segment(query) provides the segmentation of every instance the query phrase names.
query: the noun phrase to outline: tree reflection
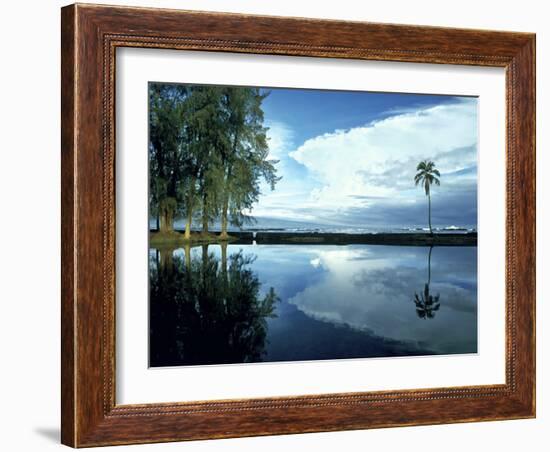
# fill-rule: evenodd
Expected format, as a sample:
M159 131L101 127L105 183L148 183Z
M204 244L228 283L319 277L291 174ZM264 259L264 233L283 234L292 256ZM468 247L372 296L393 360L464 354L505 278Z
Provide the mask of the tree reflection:
M416 312L419 318L425 319L430 318L430 319L435 317L435 312L439 310L440 306L439 297L440 299L440 293L434 296L430 293L431 271L431 257L433 246L430 246L428 256L428 280L424 287L424 291L419 294L415 293L414 302L416 306Z
M240 251L227 257L227 244L222 244L221 259L208 252L208 245L202 245L201 253L193 254L189 245L184 248L184 258L174 254L174 249L158 249L150 264L150 365L154 367L161 366L237 363L261 361L265 351L267 331L267 318L274 317L275 305L278 298L272 287L265 295L261 295L261 284L256 273L250 269L250 264L255 260L255 256L245 255Z

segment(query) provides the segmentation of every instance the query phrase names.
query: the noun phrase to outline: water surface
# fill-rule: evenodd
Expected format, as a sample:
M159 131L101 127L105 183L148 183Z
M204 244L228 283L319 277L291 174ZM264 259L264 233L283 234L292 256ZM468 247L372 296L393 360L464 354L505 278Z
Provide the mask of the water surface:
M165 366L355 358L475 353L477 349L477 247L421 247L358 245L211 245L207 247L150 249L150 366Z

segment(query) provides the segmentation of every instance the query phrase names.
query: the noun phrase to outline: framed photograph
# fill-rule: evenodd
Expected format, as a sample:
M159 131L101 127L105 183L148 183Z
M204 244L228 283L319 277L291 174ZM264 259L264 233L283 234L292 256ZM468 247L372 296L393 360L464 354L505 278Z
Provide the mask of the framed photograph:
M75 4L62 8L62 443L79 447L524 418L535 417L535 38L534 34Z

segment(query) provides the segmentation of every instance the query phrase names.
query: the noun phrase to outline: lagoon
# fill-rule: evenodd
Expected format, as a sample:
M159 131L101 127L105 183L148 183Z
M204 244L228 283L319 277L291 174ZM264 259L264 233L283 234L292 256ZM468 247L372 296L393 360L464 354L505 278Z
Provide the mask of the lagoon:
M477 246L419 246L280 244L212 244L207 246L150 248L150 363L151 367L362 358L477 353Z

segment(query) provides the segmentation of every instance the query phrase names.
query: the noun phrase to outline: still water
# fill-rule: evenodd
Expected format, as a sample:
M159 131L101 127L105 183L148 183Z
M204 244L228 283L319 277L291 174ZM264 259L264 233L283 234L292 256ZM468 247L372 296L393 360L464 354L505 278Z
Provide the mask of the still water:
M477 247L419 247L364 245L214 245L207 246L150 249L150 363L151 367L259 362L477 353Z

